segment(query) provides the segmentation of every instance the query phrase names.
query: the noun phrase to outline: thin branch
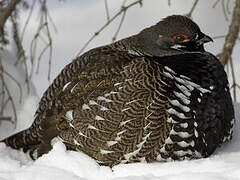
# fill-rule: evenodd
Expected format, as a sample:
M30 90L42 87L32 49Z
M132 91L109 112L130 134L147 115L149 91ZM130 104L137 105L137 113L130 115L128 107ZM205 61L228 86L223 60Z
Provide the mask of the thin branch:
M1 58L0 61L0 73L1 71L0 76L2 76L2 79L4 74L8 76L18 87L19 88L20 96L19 103L23 102L22 101L23 93L21 84L18 82L18 80L9 73L6 71L5 70L2 64Z
M52 55L53 51L52 46L52 40L48 22L50 22L52 25L56 33L57 30L49 14L46 4L46 0L40 0L41 6L41 15L39 23L39 26L36 33L35 34L30 46L30 58L32 67L31 70L30 77L32 77L34 70L35 64L34 66L34 61L36 57L37 47L39 40L42 40L43 44L44 42L44 46L41 51L40 49L40 54L38 55L37 62L36 73L38 73L40 66L40 62L44 54L49 50L49 57L48 61L49 65L48 70L48 81L50 82L51 67L52 61ZM43 38L46 37L46 40Z
M25 35L26 28L29 22L31 17L32 17L32 13L35 5L36 4L36 0L34 0L31 6L29 14L25 23L24 26L23 30L21 34L21 42L23 41L24 33Z
M16 108L14 101L10 92L9 88L6 83L4 78L4 74L7 72L4 72L4 69L0 58L0 79L2 83L3 91L7 92L6 93L8 98L7 99L5 103L3 103L3 107L4 106L8 103L8 100L11 104L11 106L13 110L14 116L14 120L12 121L13 123L17 121L17 117ZM4 99L4 96L3 97ZM3 108L4 110L4 107Z
M11 16L11 20L13 27L13 38L15 42L17 49L17 59L14 65L16 66L20 61L23 62L25 69L25 79L27 87L27 93L31 92L30 91L30 86L28 74L28 68L26 63L27 61L27 59L25 55L25 50L24 50L22 42L19 36L19 30L17 21L15 16L16 16L14 12Z
M45 35L46 36L48 41L47 41L46 45L41 52L38 59L38 65L41 59L41 58L48 48L49 50L49 54L48 65L49 63L48 70L48 80L50 84L51 78L50 79L51 72L52 56L52 51L53 53L52 46L52 40L50 31L48 23L48 19L50 20L51 24L52 24L55 31L57 31L55 26L49 14L46 4L46 0L43 0L41 9L43 14L41 18L42 22L43 23L45 24L42 24ZM39 64L38 67L36 68L39 68ZM40 35L39 37L41 37ZM41 27L41 24L40 25Z
M232 1L228 0L227 0L226 9L228 14L230 15L231 13L230 6L230 2Z
M10 15L11 17L11 15L14 10L16 6L20 1L21 0L11 0L7 6L6 8L1 9L0 16L0 30L2 30L6 21L7 20Z
M46 31L45 32L46 38L47 36L48 41L45 46L40 53L39 58L38 56L38 61L37 72L38 72L40 65L40 61L43 55L46 51L48 48L49 50L49 55L48 64L49 62L48 71L48 80L50 84L51 78L50 79L51 72L52 56L52 51L53 53L52 46L52 40L51 35L48 24L48 18L51 19L50 17L45 3L47 2L44 0L43 3L44 3L43 5L44 7L42 8L43 14L43 21L45 22L43 26L43 27ZM53 22L51 21L54 26L53 26L56 31L56 28ZM39 37L41 37L40 35Z
M171 4L171 0L168 0L168 5L170 8Z
M230 62L231 70L232 79L233 83L232 87L233 89L233 99L235 103L237 98L236 93L236 81L234 68L233 64L232 60L233 61L231 57L229 61Z
M195 0L195 1L192 7L189 12L190 13L185 14L187 15L185 16L192 17L192 14L196 7L199 0Z
M236 80L235 71L233 63L233 59L231 57L229 61L229 62L231 62L226 65L228 67L230 66L232 78L232 84L230 88L232 90L233 94L233 99L235 103L237 100L237 89L240 90L240 88L239 84L237 84ZM229 76L229 71L228 74Z
M50 79L51 71L52 57L52 51L53 53L52 46L52 41L50 33L48 26L47 27L47 35L49 38L49 44L47 44L47 46L49 49L49 57L48 64L49 62L48 71L48 80L50 84L51 81L51 77Z
M33 74L34 68L34 61L36 53L37 46L38 42L37 44L39 33L40 32L38 32L34 35L34 37L31 42L30 47L30 60L31 64L32 68L31 66L30 78L30 80ZM40 28L38 28L38 31L41 31L40 30Z
M213 39L218 39L225 38L227 36L225 35L218 35L220 36L215 36L211 38Z
M217 1L213 4L212 8L215 8L216 6L220 1L221 0L215 0Z
M108 9L108 4L107 0L104 1L106 14L107 20L108 22L110 18L109 7Z
M17 79L13 77L10 73L6 72L2 66L2 63L1 65L1 73L3 73L7 75L13 82L14 80L14 83L18 86L20 94L19 103L23 102L22 101L22 93L23 95L21 84L16 80Z
M116 32L115 33L112 39L113 42L116 40L117 36L119 33L125 18L126 12L128 11L124 11L122 15L122 17L120 21L119 25ZM126 7L121 7L124 8Z
M25 62L26 59L25 54L22 43L19 36L19 30L17 21L15 16L16 16L14 12L11 16L11 20L13 28L13 38L15 43L17 47L17 59L14 65L18 65L17 64L21 59L22 57Z
M6 91L10 102L13 109L14 116L14 120L13 121L11 119L11 123L12 122L15 124L16 127L16 123L14 122L17 122L17 118L16 107L10 92L9 89L3 81L3 86L5 87L5 91Z
M92 40L97 36L110 24L120 15L126 11L133 6L137 4L141 4L139 5L142 6L142 1L144 0L136 0L136 1L130 4L124 8L121 8L119 12L118 12L111 18L96 32L91 36L93 37L90 37L90 38L84 45L80 50L77 55L78 56L82 53Z
M53 27L54 32L57 33L58 31L57 31L57 28L47 8L46 8L46 14L47 15L46 18L48 18L49 20L51 27ZM48 22L48 21L47 21ZM49 23L48 24L49 24ZM51 36L50 37L51 37Z
M9 121L11 121L11 117L5 116L7 117L1 116L0 117L0 121L4 120Z
M225 65L231 57L232 53L234 47L239 34L240 26L240 0L236 0L235 2L235 6L233 11L232 20L231 24L230 25L228 33L226 37L224 45L222 51L218 56L223 65Z
M229 20L227 14L224 2L224 0L222 0L222 7L224 16L226 21L228 21Z
M47 44L42 50L40 53L39 57L38 58L38 62L37 60L38 64L37 62L36 74L40 73L39 72L40 66L40 62L42 57L47 50L49 48L50 44Z

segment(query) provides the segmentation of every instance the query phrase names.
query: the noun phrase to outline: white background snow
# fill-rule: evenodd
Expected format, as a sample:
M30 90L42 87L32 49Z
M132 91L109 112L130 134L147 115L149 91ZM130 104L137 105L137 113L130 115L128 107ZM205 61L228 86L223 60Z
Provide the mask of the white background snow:
M67 151L62 143L56 142L53 146L53 150L35 161L32 161L27 155L20 151L14 150L0 143L0 180L48 180L52 179L63 180L67 179L76 180L90 179L123 180L155 180L159 179L164 180L203 180L240 180L240 127L239 123L240 119L240 104L235 104L236 119L236 123L233 140L220 148L209 158L190 161L143 164L135 164L119 165L112 168L100 166L92 159L82 153L78 152ZM58 33L53 33L54 52L53 57L52 78L56 77L62 68L71 61L91 35L105 22L106 18L104 12L104 2L99 0L83 1L68 1L62 4L57 1L53 0L48 2L50 3L50 13L58 29ZM142 8L135 7L127 12L127 16L119 35L119 38L127 37L138 32L144 28L154 24L164 17L173 14L182 14L188 12L192 5L192 0L179 1L172 0L172 6L168 8L167 1L145 0ZM16 130L7 122L1 122L0 127L0 139L30 126L40 97L49 84L46 75L48 65L46 55L44 60L41 64L41 68L38 75L34 75L33 79L36 89L31 85L31 95L24 94L24 100L21 104L17 104L18 120ZM211 9L212 3L204 1L199 1L198 7L193 15L194 20L199 24L203 32L211 36L225 35L227 31L229 22L225 22L220 4L215 9ZM22 67L16 67L12 65L15 61L11 51L14 51L10 48L1 57L9 70L19 81L23 81L22 76L23 71ZM87 49L109 43L118 26L118 22L115 22L94 41ZM28 48L32 39L32 35L36 30L38 21L32 20L27 29L24 40L24 45ZM207 49L215 54L221 51L223 39L218 39L213 43L207 45ZM110 13L112 15L119 10L122 1L109 0ZM239 57L239 48L236 47L233 58ZM239 63L235 66L239 73ZM20 26L23 26L24 19L20 24ZM14 99L19 100L18 94ZM33 16L37 18L38 14ZM11 89L15 91L16 87ZM26 13L22 18L26 17Z

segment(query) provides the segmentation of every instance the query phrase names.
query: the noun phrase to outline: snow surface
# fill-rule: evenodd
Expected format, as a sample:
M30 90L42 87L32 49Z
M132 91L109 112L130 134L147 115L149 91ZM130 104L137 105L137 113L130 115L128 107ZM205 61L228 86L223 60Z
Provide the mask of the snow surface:
M99 166L94 160L81 152L67 151L63 143L56 141L53 145L53 149L48 154L44 155L35 161L31 160L28 155L20 151L9 148L4 143L0 143L0 180L53 180L51 179L64 180L68 179L75 180L160 180L176 180L174 179L183 180L203 180L240 180L240 127L239 123L240 117L240 104L235 104L236 120L237 118L233 139L231 142L224 145L215 152L211 157L203 159L187 161L181 161L162 163L157 162L148 164L144 163L126 164L118 165L111 168L103 166ZM24 107L19 114L20 117L28 119L30 114L33 114L35 105L37 100L33 98L28 98Z

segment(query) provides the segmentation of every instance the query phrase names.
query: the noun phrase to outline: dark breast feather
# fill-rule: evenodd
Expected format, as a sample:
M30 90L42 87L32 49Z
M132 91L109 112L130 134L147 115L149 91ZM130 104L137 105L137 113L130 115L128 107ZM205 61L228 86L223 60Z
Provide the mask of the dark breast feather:
M210 91L206 93L203 93L197 89L192 92L190 97L191 101L190 105L193 109L195 113L196 122L198 123L199 137L197 139L196 148L200 150L201 148L205 146L203 154L207 156L211 155L216 148L221 144L226 141L232 139L232 130L234 122L234 111L228 84L227 76L225 72L223 67L220 62L216 57L209 53L205 52L206 53L193 53L185 54L174 56L162 57L164 58L154 57L152 59L153 61L168 67L170 68L179 75L189 77L190 81L197 84L201 87Z

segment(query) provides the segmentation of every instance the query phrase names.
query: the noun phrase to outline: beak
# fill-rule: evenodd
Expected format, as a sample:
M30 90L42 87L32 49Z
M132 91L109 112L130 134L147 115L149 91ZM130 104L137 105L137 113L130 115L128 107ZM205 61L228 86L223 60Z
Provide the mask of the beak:
M204 34L202 35L204 35L203 38L202 38L196 42L200 45L201 45L205 43L212 42L213 42L213 39L211 37Z

